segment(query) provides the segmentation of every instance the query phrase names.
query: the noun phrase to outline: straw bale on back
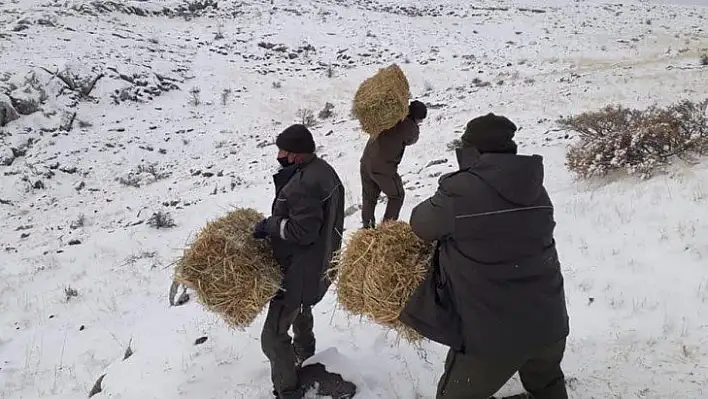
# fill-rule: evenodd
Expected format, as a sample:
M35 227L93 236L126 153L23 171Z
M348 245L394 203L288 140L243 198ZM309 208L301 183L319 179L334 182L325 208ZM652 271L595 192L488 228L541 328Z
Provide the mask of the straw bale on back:
M419 334L401 323L398 318L404 306L425 277L433 251L433 246L422 241L413 232L409 224L401 221L389 221L382 223L378 229L361 229L352 235L336 263L337 279L337 293L338 301L344 309L355 315L365 316L377 323L395 330L409 341L414 342L421 338Z
M220 315L231 327L242 328L251 324L280 287L281 278L280 269L274 257L269 242L265 240L257 240L252 237L253 226L264 216L253 209L236 209L225 216L210 222L203 228L191 245L177 262L175 272L175 281L190 287L196 291L198 301L209 310Z
M354 98L352 112L359 121L364 132L374 137L384 131L393 127L408 115L408 102L410 95L408 82L404 73L395 63L388 67L380 69L375 75L365 80L359 87Z

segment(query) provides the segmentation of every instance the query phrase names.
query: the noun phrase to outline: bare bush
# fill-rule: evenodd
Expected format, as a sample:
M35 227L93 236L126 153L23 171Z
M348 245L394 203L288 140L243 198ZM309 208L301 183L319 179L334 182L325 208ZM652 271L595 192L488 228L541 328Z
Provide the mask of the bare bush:
M132 171L130 171L127 175L119 177L116 180L123 185L138 188L143 185L147 185L167 178L171 176L171 172L166 168L160 168L155 164L142 164Z
M201 104L200 93L201 91L199 87L193 87L189 92L191 96L189 103L194 106L197 106Z
M317 123L314 113L311 109L302 108L297 111L296 116L299 122L309 128L314 127Z
M221 94L221 102L223 106L226 106L228 102L229 98L232 93L232 90L227 88L228 89L223 89L222 93Z
M572 117L562 118L557 122L562 129L577 132L580 140L569 148L566 158L568 168L582 178L603 176L612 171L621 170L647 178L656 170L668 164L675 157L689 159L696 155L702 155L708 148L708 99L698 103L687 101L682 101L666 108L655 106L642 110L631 109L613 105L596 112L588 112Z
M333 116L333 112L334 106L332 103L327 102L322 110L318 113L318 117L321 119L327 119Z
M217 32L215 33L214 40L216 41L221 40L225 38L223 31L223 24L219 24L217 28Z
M186 3L188 11L198 17L198 13L206 10L210 8L214 9L218 9L218 0L193 0L191 1L187 1Z
M80 214L77 219L71 222L70 225L70 229L74 230L79 228L84 227L86 219L85 215L84 214Z
M117 179L120 184L125 186L139 188L141 185L141 180L140 176L129 174L128 176L120 177Z
M150 226L158 229L163 228L171 228L176 226L176 225L170 213L166 212L159 211L152 214L152 216L148 219L147 224Z
M71 298L78 297L78 291L70 286L68 286L64 288L65 297L65 301L68 303L71 299Z
M491 82L481 80L480 78L474 78L472 81L472 85L479 88L487 87L491 85Z

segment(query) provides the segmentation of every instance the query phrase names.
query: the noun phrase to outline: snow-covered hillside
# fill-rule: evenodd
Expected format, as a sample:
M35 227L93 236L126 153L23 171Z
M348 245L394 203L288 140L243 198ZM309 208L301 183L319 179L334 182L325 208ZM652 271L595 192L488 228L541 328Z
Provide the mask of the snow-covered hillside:
M521 151L545 156L546 183L556 207L558 245L565 274L572 330L564 365L572 398L697 398L708 394L708 215L708 163L673 166L670 173L649 180L575 181L564 165L565 148L575 138L557 130L556 118L616 103L638 107L706 98L708 67L700 65L701 54L708 52L708 8L643 1L582 1L284 0L220 1L0 0L0 119L8 123L0 128L0 398L84 398L103 374L102 391L93 398L270 398L269 366L259 347L262 317L247 331L233 331L195 302L170 308L171 263L205 222L238 205L268 211L272 197L271 174L276 168L274 138L288 123L311 121L320 154L335 166L347 185L348 232L360 227L358 160L366 139L350 115L351 99L360 82L385 64L399 63L409 77L413 96L431 107L418 144L408 149L400 170L407 189L404 219L414 205L434 192L438 177L456 166L449 146L469 119L489 111L506 115L522 128L517 135ZM315 310L319 360L359 385L358 398L433 398L446 349L432 342L414 349L375 325L346 316L330 294ZM176 226L158 229L151 226L155 212L171 216ZM514 379L499 394L520 393L520 383Z

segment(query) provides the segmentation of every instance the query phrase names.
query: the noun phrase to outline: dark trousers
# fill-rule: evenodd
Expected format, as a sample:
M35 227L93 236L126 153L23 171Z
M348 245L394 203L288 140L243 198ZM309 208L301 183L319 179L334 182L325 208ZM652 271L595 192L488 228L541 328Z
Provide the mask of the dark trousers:
M371 171L362 163L360 168L360 172L362 185L362 222L364 228L371 228L375 227L375 210L381 191L387 196L387 206L384 214L383 221L392 220L398 220L404 201L405 194L401 178L396 172L390 175L375 173Z
M313 331L313 316L310 307L300 306L291 306L275 299L270 304L264 325L261 337L262 350L271 363L271 376L275 391L283 398L296 398L301 397L297 369L304 360L314 355L316 342ZM288 331L292 326L294 337L290 336Z
M445 363L445 371L438 384L437 399L487 399L494 395L518 370L523 385L527 392L531 394L534 399L567 399L564 375L560 366L565 350L565 338L552 346L545 347L530 355L516 360L502 361L491 359L484 359L467 354L463 354L450 350Z

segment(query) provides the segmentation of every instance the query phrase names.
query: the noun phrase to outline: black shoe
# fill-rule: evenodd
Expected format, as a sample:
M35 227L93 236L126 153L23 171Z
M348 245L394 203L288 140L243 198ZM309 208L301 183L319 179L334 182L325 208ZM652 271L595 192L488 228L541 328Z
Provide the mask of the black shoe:
M298 373L301 385L306 391L316 387L318 397L328 397L334 399L352 399L356 394L357 390L356 385L351 382L344 380L339 374L328 372L322 363L315 363L304 367Z
M301 399L304 397L304 393L302 389L300 388L296 389L296 390L281 394L278 394L277 390L274 387L272 392L274 396L274 398L279 399Z
M304 393L302 389L298 389L293 391L281 394L279 398L280 399L303 399L304 397Z

